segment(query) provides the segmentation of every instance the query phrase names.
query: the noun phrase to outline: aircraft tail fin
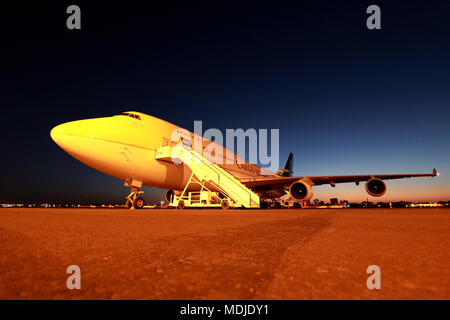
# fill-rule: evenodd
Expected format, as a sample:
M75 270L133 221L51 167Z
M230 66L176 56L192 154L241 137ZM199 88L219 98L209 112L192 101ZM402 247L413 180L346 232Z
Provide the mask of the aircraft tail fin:
M293 153L291 152L285 165L284 169L279 169L276 175L277 175L285 177L289 177L293 176Z

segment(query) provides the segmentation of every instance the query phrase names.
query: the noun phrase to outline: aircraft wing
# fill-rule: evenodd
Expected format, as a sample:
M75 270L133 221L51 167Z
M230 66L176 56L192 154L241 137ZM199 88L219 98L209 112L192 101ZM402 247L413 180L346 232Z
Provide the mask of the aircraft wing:
M355 182L366 181L372 178L377 178L384 180L418 177L433 177L439 175L435 168L432 173L424 174L378 174L356 175L321 176L303 176L291 177L269 176L240 180L245 186L252 188L259 188L282 187L288 186L299 179L303 179L310 180L315 185L319 185L328 184L332 185L338 183Z

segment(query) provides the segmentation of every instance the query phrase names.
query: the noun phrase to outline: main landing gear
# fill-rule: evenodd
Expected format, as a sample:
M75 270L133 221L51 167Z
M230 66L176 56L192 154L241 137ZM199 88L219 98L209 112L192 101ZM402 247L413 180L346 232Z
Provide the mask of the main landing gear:
M138 195L144 193L144 191L142 191L138 188L134 187L131 187L131 192L126 198L126 207L129 209L141 209L144 207L145 203L144 199Z

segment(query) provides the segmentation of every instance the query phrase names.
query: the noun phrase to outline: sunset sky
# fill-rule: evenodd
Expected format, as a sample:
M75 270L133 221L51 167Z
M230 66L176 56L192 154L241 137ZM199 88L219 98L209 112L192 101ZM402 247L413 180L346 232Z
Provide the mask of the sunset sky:
M355 201L386 201L399 200L422 201L450 200L450 40L450 3L430 1L418 5L405 1L380 1L382 30L368 30L366 8L373 2L357 1L333 1L304 5L295 2L289 5L254 3L245 7L231 5L214 7L214 1L205 7L147 7L127 1L118 6L81 2L82 30L66 29L66 3L44 8L37 3L31 6L2 7L1 35L2 41L1 105L2 177L0 184L0 202L97 202L122 203L128 191L121 181L91 169L68 155L51 140L49 133L54 126L67 121L113 115L130 109L158 117L193 131L194 120L202 120L204 128L280 129L280 166L284 165L289 153L293 151L295 175L326 175L380 173L429 173L436 167L441 177L387 181L388 191L382 198L370 198L362 185L346 184L316 187L314 197L326 201L333 197ZM165 190L144 188L147 202L162 200Z

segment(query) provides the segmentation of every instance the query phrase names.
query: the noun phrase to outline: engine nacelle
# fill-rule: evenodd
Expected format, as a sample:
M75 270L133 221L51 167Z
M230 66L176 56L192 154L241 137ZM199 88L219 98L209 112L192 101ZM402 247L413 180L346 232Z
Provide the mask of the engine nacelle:
M365 187L368 194L375 197L379 197L385 194L387 190L386 183L385 185L384 181L378 178L370 178L366 183Z
M173 199L175 192L172 190L168 190L165 195L165 198L168 203L171 203Z
M289 192L292 197L296 200L304 200L306 201L311 199L313 195L313 192L312 187L307 181L303 180L299 180L293 183L292 183L290 187L289 188Z

